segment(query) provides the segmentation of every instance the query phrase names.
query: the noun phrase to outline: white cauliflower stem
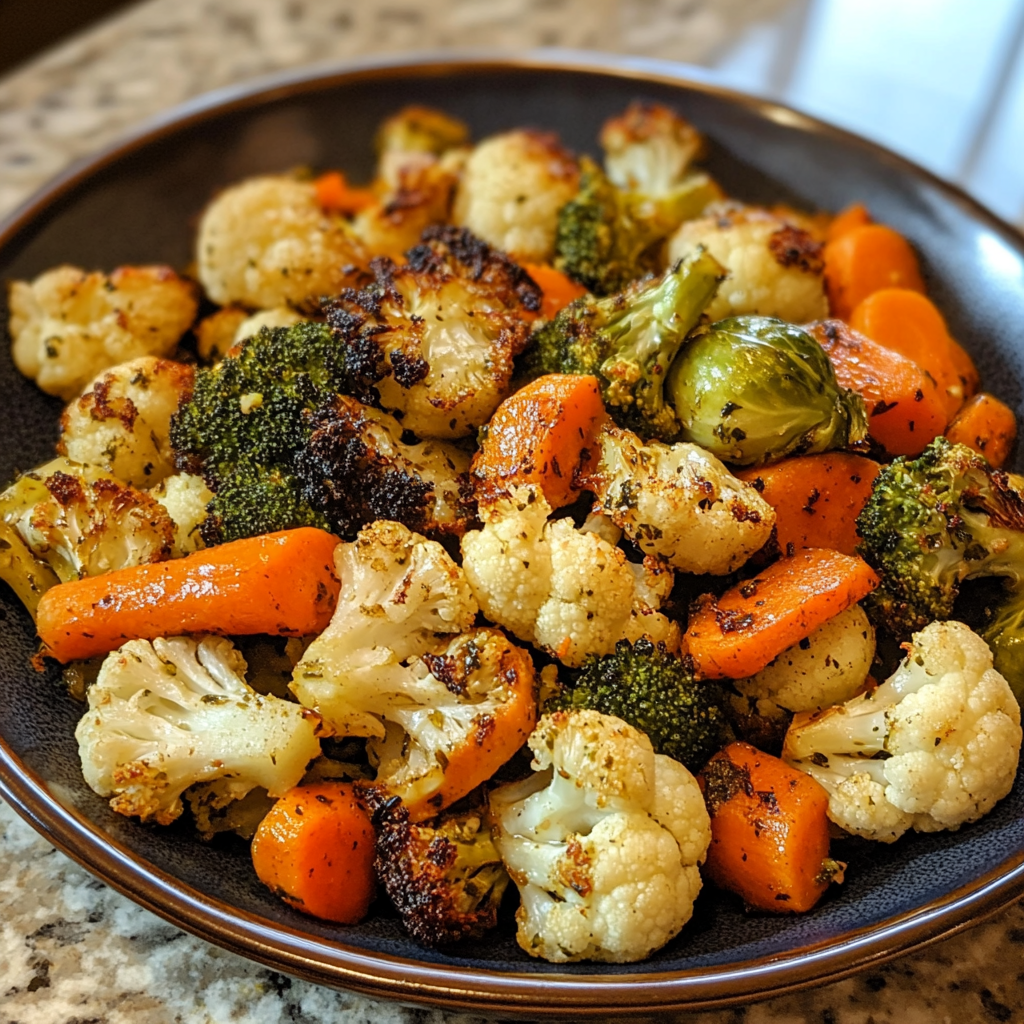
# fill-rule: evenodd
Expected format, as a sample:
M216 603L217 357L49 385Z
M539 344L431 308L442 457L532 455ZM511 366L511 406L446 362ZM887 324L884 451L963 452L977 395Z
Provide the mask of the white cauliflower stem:
M12 356L20 372L34 380L43 391L71 401L91 379L107 368L145 355L167 356L195 318L197 307L194 286L165 266L125 266L109 274L89 273L73 266L59 266L29 282L15 281L10 289Z
M482 530L467 532L462 540L463 570L485 615L519 637L547 650L568 665L579 666L588 654L610 654L619 639L637 640L644 635L673 649L679 648L679 627L656 610L672 587L672 572L652 560L641 566L628 563L623 552L593 531L576 530L571 519L547 520L552 510L537 489L521 486L511 498L480 507L485 524Z
M694 444L681 443L670 446L656 441L645 443L631 432L611 425L600 432L600 460L586 483L598 496L600 510L646 553L663 559L670 565L685 572L723 575L735 570L767 542L775 522L775 512L754 487L735 478L719 460Z
M592 711L571 711L545 716L529 740L537 776L493 791L489 799L496 844L523 901L517 915L519 944L530 954L556 963L589 959L624 963L641 960L673 938L692 916L693 903L702 886L698 866L703 862L711 837L709 817L695 779L681 764L654 752L647 737L619 719Z
M208 636L194 639L185 637L129 642L106 658L96 682L88 692L89 708L76 729L84 776L95 792L110 799L111 807L119 813L167 825L181 814L183 791L198 783L213 783L221 804L244 797L258 785L275 798L299 783L309 761L319 754L316 715L292 702L256 693L245 681L246 661L227 639Z
M992 668L993 657L986 643L961 622L934 622L914 636L906 657L893 675L874 691L819 713L797 715L787 734L782 758L819 781L830 794L829 816L846 831L890 843L909 829L924 831L954 830L985 815L1010 791L1016 772L1021 742L1020 709L1006 680Z

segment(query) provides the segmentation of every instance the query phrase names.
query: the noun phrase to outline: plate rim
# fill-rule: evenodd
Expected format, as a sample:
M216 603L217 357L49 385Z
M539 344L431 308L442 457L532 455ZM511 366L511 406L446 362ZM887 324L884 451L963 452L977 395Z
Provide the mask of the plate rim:
M715 1009L781 995L850 976L974 926L1024 896L1024 849L1018 849L987 873L914 910L845 933L841 941L827 940L786 953L705 969L608 975L516 972L426 963L316 938L205 895L135 854L61 799L40 776L25 765L0 734L0 795L37 832L92 874L148 910L196 936L284 973L373 996L457 1010L552 1017L570 1010L577 1016ZM0 249L6 248L44 212L84 181L131 152L184 128L227 113L349 82L514 70L573 71L679 87L725 99L782 125L840 139L922 179L1024 253L1024 235L958 186L879 144L786 105L724 86L704 69L668 61L576 50L542 49L517 53L485 50L434 52L327 62L277 72L201 94L145 120L94 153L76 160L0 220ZM634 1000L642 984L643 1004Z

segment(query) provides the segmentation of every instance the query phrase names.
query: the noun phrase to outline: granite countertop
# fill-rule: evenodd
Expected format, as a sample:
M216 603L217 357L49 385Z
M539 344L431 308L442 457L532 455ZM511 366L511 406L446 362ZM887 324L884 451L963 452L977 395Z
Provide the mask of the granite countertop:
M544 45L613 50L701 63L743 25L777 15L788 6L783 0L437 0L426 6L408 0L148 0L0 81L0 214L61 169L149 115L201 92L269 71L322 60L452 46L521 49ZM469 1022L478 1018L436 1011L412 1010L287 978L181 932L108 888L42 840L4 804L0 807L0 1024L161 1024L313 1022ZM1020 1020L1024 1010L1024 909L1018 904L968 932L846 981L735 1010L686 1015L690 1024L802 1024L884 1024Z

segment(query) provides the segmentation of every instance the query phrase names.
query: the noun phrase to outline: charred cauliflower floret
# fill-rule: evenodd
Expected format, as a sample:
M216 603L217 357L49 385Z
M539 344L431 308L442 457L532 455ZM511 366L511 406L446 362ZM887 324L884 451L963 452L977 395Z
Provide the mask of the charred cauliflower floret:
M525 262L546 262L552 259L559 210L576 194L579 173L576 161L563 149L555 134L528 130L519 130L491 137L478 144L469 156L455 197L454 220L490 244Z
M345 396L337 396L332 404L320 410L312 419L315 428L305 449L297 456L296 471L309 504L324 512L333 530L341 536L353 536L360 528L378 519L392 519L422 533L463 533L468 522L462 494L468 487L469 454L448 443L431 439L417 444L402 443L402 427L392 416Z
M496 843L506 866L521 895L517 941L530 955L559 963L586 960L633 962L642 959L677 935L690 918L701 884L699 869L711 840L710 822L697 782L681 764L654 752L646 736L619 719L587 709L545 715L529 740L536 776L491 792L490 803Z
M1009 792L1015 779L1022 737L1020 708L1006 680L993 667L992 653L985 641L960 621L934 622L915 634L896 672L877 689L824 711L796 715L786 735L782 758L818 781L829 793L828 816L843 829L869 839L892 843L909 829L927 832L957 829L984 816Z
M328 308L328 321L354 353L377 347L385 353L387 376L377 383L381 405L399 418L403 427L424 438L454 438L468 435L487 420L509 391L514 359L525 347L530 333L522 315L539 310L540 290L521 268L464 230L441 225L424 232L423 243L408 251L406 264L399 266L384 258L374 261L375 284L360 292L346 292Z
M367 752L378 773L374 784L378 796L399 795L414 821L430 817L484 781L497 765L512 756L532 729L536 715L536 681L530 657L494 629L472 629L478 608L463 574L442 547L393 522L379 521L361 532L354 543L339 545L335 558L342 587L337 608L328 628L311 644L295 668L291 688L302 703L318 711L328 729L338 736L368 736ZM446 642L444 634L459 634Z
M492 621L550 653L569 666L580 666L589 655L611 654L618 640L647 638L674 651L679 647L679 627L656 610L672 588L672 572L653 559L641 566L628 563L623 552L595 532L576 529L571 519L549 520L551 509L539 491L532 487L520 487L512 496L481 507L482 530L467 532L462 540L463 569L484 614Z
M469 140L469 129L463 122L443 112L425 106L409 105L385 120L379 127L375 141L378 154L377 179L388 189L399 190L403 170L428 166L438 159L465 146Z
M72 461L98 468L137 488L150 488L174 472L174 456L169 437L171 418L182 398L190 395L194 374L193 368L177 362L146 356L115 367L98 377L83 395L68 405L61 418L61 436L57 449Z
M197 306L194 286L166 266L124 266L107 275L99 272L90 273L72 266L59 266L41 275L31 282L17 281L10 285L10 328L13 360L22 374L35 380L42 390L68 401L77 396L87 383L107 368L147 355L165 356L171 353L196 316Z
M166 511L154 498L104 473L60 458L20 477L0 495L0 516L20 537L34 557L47 564L61 581L93 576L119 568L165 560L173 554L174 526Z
M182 813L182 793L195 784L213 784L204 791L206 804L215 798L219 806L244 797L256 787L263 787L272 798L281 796L300 781L309 762L321 752L316 735L317 715L292 702L256 693L245 681L246 661L228 639L206 636L131 641L106 657L96 682L88 691L89 708L76 729L85 780L98 795L108 797L115 812L167 825Z
M222 192L207 206L200 224L197 243L198 274L203 287L214 302L265 310L288 305L301 309L314 308L321 296L334 294L355 282L365 261L364 253L343 222L329 217L318 204L314 183L285 176L268 176L249 179Z
M179 557L205 547L200 528L207 515L207 507L214 496L201 477L185 473L177 473L168 477L148 493L165 508L174 526L173 557Z
M669 265L702 247L728 268L729 273L706 312L712 321L738 315L751 314L774 317L793 323L803 323L827 316L827 302L824 289L822 247L810 234L766 210L728 205L709 215L683 223L669 241L668 252Z
M194 328L197 352L202 361L213 364L223 358L235 343L235 335L239 328L249 317L248 311L236 306L225 306L199 321Z
M775 522L775 512L752 485L737 480L719 460L694 444L680 443L671 446L655 441L645 443L633 432L609 425L599 434L600 456L585 483L598 497L599 511L611 519L642 550L685 572L723 575L734 571L767 542Z
M469 938L478 938L497 925L497 911L510 880L494 843L485 812L478 808L443 815L431 823L411 824L407 809L394 797L378 808L373 818L377 835L375 871L401 918L405 927L417 940L429 946L445 946Z

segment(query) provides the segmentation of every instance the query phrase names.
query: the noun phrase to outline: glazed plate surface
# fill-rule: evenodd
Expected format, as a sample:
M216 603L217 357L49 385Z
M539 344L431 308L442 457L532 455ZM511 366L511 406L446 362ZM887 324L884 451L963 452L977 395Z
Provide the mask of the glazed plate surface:
M730 194L749 201L834 210L864 200L876 218L904 233L919 251L930 293L978 364L985 387L1024 415L1024 239L956 190L884 150L792 111L715 88L675 66L585 55L448 59L393 65L361 65L292 73L194 101L61 177L0 225L0 279L27 278L63 261L106 270L122 263L165 262L182 269L189 262L197 215L215 191L245 176L297 167L341 168L357 183L371 176L373 130L384 116L411 102L437 106L467 120L475 137L525 124L555 130L573 150L595 153L599 125L635 98L669 103L704 131L713 144L706 166ZM242 842L198 843L185 827L143 827L113 814L82 780L73 730L83 708L62 691L56 671L39 676L27 666L35 645L31 622L6 587L0 589L0 792L46 837L114 887L183 928L285 972L400 1000L508 1014L573 1016L720 1006L837 978L966 926L1024 892L1024 778L988 818L955 834L908 836L892 847L849 840L835 846L835 855L851 863L846 880L811 914L790 918L746 915L737 899L706 887L683 934L643 964L554 966L528 958L514 942L512 914L490 938L442 953L425 950L406 937L393 914L381 910L358 927L335 927L292 911L260 886ZM39 464L52 454L60 406L16 373L5 346L0 358L0 478Z

